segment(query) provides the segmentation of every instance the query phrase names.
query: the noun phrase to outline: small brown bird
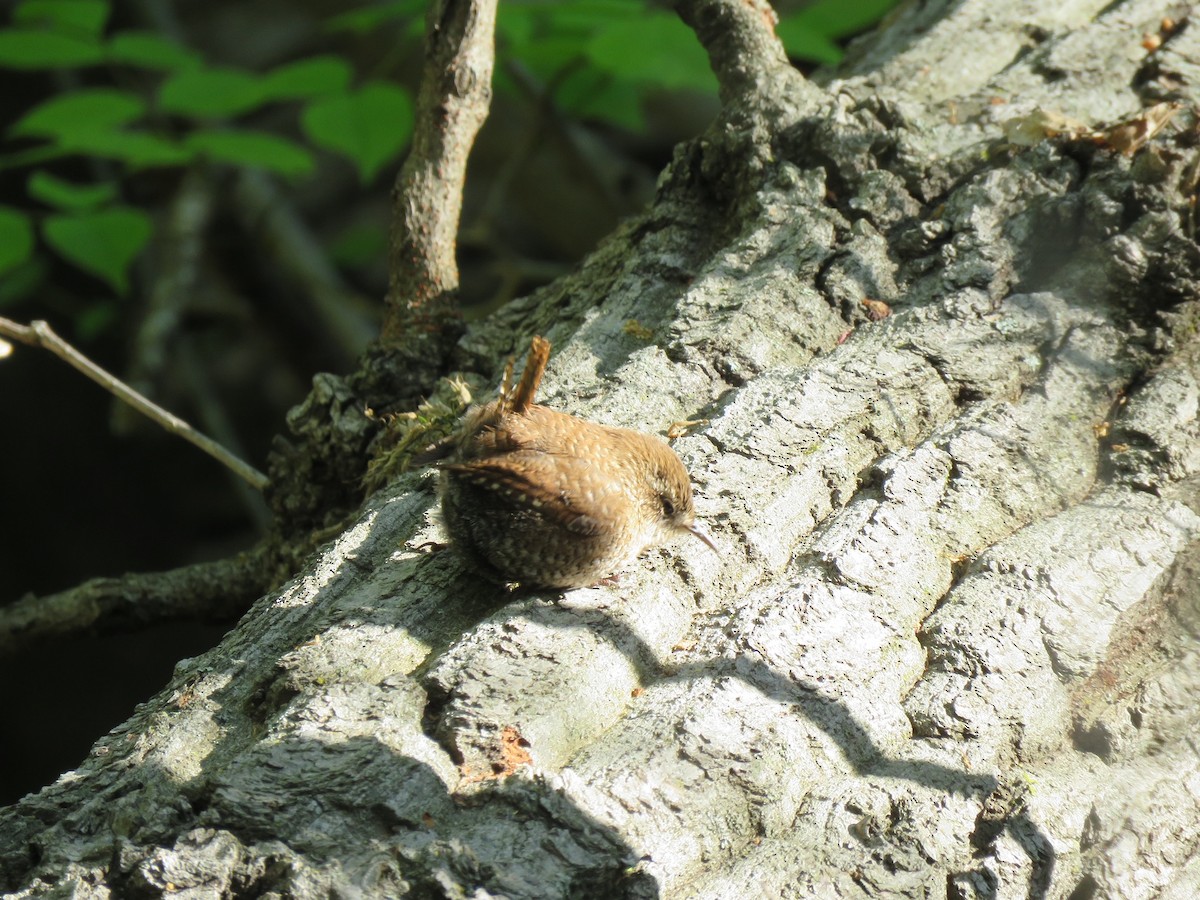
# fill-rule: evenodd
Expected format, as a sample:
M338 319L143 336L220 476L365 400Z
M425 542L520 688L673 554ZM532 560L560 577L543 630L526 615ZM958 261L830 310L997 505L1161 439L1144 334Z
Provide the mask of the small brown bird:
M717 550L711 539L696 525L690 479L679 457L660 439L626 429L599 425L532 403L549 358L550 342L535 336L520 382L512 390L510 365L498 399L468 412L458 435L449 446L450 460L442 465L442 506L446 525L455 547L483 574L495 580L533 586L566 588L592 585L622 569L646 549L686 531Z

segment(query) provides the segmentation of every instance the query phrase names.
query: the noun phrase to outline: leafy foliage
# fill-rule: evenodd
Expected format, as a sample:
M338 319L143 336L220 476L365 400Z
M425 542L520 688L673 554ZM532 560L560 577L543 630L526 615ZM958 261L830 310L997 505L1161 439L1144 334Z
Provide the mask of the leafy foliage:
M349 61L327 54L296 61L264 73L209 65L200 53L160 35L134 30L105 35L110 0L24 0L14 7L10 27L0 29L0 70L87 70L87 82L95 83L95 68L132 69L150 77L148 91L85 85L50 97L25 112L3 133L8 154L0 157L0 169L48 163L71 156L101 158L124 167L115 173L121 180L147 168L184 166L197 161L261 168L289 178L309 176L317 167L311 150L282 135L236 126L235 121L272 105L297 104L305 135L312 145L346 157L368 183L405 147L412 129L412 103L401 85L375 80L354 89L355 74ZM65 181L46 168L37 168L27 181L28 199L60 210L52 214L5 206L0 213L0 276L22 274L37 251L33 236L39 229L46 246L61 258L107 283L117 293L128 291L128 268L153 234L148 214L120 202L120 181L80 185Z
M311 173L316 166L312 155L304 148L292 141L273 134L245 129L198 130L186 138L184 145L210 160L242 166L267 168L285 176L302 176Z
M313 143L330 150L340 152L356 160L363 181L371 181L382 167L399 152L411 131L413 122L413 107L406 92L388 82L370 82L357 91L332 94L312 102L303 113L302 122L305 132Z
M0 31L0 65L17 69L41 69L83 66L99 63L104 59L102 49L95 41L76 35L31 29L12 28Z
M0 207L0 274L6 273L18 267L27 260L32 252L34 244L34 233L27 216L20 211L9 207Z
M63 180L44 170L38 170L28 180L28 192L31 197L58 209L76 211L90 210L103 206L115 200L117 195L116 185L108 183L102 183L87 185L79 185Z
M38 27L47 26L65 33L74 33L95 37L101 33L109 17L110 9L106 0L27 0L14 10L13 19L18 25Z
M380 77L360 78L348 58L327 53L296 60L264 72L213 65L198 51L161 34L135 29L110 30L111 0L20 0L12 8L9 25L0 28L0 69L31 72L75 70L78 84L32 106L2 133L0 170L33 167L25 182L29 204L0 207L0 302L35 288L46 266L38 261L37 233L52 253L124 294L129 288L129 267L154 233L149 215L124 201L128 183L144 170L187 166L198 162L260 168L286 178L308 178L316 169L316 149L348 160L364 185L371 183L406 147L413 128L413 103L408 88ZM635 130L645 128L644 103L652 91L716 92L705 54L690 31L673 15L642 0L504 0L497 15L498 89L543 96L563 114ZM795 58L835 63L842 53L835 42L877 20L896 0L817 0L782 18L777 31ZM363 5L328 20L329 32L354 35L390 34L398 56L418 53L426 0L394 0ZM88 185L65 180L49 167L74 156L108 161L102 180ZM293 112L300 141L279 132L281 108ZM273 131L250 127L245 120L270 109Z
M793 58L834 65L842 59L843 53L837 41L858 33L875 24L885 14L897 4L897 0L856 0L850 3L843 0L815 0L794 13L782 17L776 30L780 39Z
M577 0L568 4L550 4L516 0L500 5L497 23L497 38L501 61L497 82L502 89L515 89L514 74L524 71L544 87L565 112L578 117L595 119L636 130L645 128L643 104L650 90L692 89L713 95L717 86L706 57L691 31L674 15L633 0Z
M150 32L134 31L125 31L113 35L106 46L108 63L124 65L155 71L170 72L202 68L203 64L201 55L177 43Z
M161 111L200 119L234 117L258 108L267 99L264 88L264 79L255 73L225 68L201 68L177 72L162 85L157 98L157 107Z
M64 139L83 132L107 131L123 126L140 118L146 109L145 101L133 93L109 88L82 89L53 97L28 112L8 129L11 136L32 136Z
M149 215L132 207L112 206L102 210L60 213L47 216L43 224L43 237L58 253L84 270L103 279L119 294L127 293L128 286L128 266L141 250L150 236L152 227Z

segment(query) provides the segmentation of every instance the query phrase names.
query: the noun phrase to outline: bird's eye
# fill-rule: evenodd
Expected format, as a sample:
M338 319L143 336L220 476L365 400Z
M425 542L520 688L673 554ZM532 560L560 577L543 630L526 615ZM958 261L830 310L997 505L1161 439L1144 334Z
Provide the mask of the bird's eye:
M675 505L669 497L665 495L660 495L664 519L673 517L676 511Z

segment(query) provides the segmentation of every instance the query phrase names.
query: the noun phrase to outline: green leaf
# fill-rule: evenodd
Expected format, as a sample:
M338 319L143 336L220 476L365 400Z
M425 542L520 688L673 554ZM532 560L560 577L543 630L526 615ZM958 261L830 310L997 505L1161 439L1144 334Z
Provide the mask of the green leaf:
M852 4L841 0L818 0L786 19L790 21L797 21L807 26L815 33L831 39L847 37L858 33L875 24L884 14L897 5L898 0L856 0Z
M780 21L776 28L776 33L790 57L830 65L840 62L844 53L839 46L830 39L814 30L809 24L796 18Z
M23 69L65 68L91 65L101 62L103 58L102 46L93 39L54 32L12 28L0 30L0 67Z
M529 44L515 49L513 54L537 76L547 83L553 82L563 69L583 59L584 50L582 41L577 37L559 35L532 40Z
M326 23L326 29L330 31L346 31L358 34L366 34L396 19L422 15L425 7L425 0L394 0L391 2L368 6L332 17Z
M43 235L48 244L62 257L82 269L106 281L120 295L128 292L128 268L145 245L152 233L150 216L140 210L128 207L115 207L106 210L76 213L66 213L49 216L43 223Z
M13 12L13 21L22 25L47 26L57 31L66 33L73 32L94 36L101 34L108 19L110 11L107 0L25 0Z
M359 169L360 178L364 184L373 179L385 163L394 158L409 140L413 124L413 107L407 93L397 85L385 82L369 82L358 91L317 100L307 106L302 117L302 125L308 137L317 145L348 156Z
M497 39L503 51L516 58L545 80L553 78L564 66L581 58L587 43L605 31L630 20L639 21L648 14L641 0L573 0L568 4L547 5L538 3L502 3L497 10Z
M624 21L644 21L647 17L646 4L640 0L579 0L568 4L547 5L537 4L529 7L534 13L544 13L543 28L563 33L572 32L589 36ZM664 14L651 12L650 17Z
M13 136L40 136L60 138L85 131L108 130L135 120L143 114L146 105L136 94L108 88L98 88L73 91L53 97L28 112L8 130Z
M272 99L309 99L328 94L343 92L350 84L352 73L351 67L342 58L328 55L310 58L279 67L267 74L262 86L265 97Z
M51 99L30 111L9 130L12 135L55 138L58 148L65 152L88 153L106 158L120 160L136 166L175 165L190 159L190 153L172 142L145 132L118 130L120 126L140 118L145 110L145 105L138 95L112 89L100 88L74 91Z
M330 259L338 265L347 268L357 268L365 266L384 257L387 246L387 222L364 224L352 226L339 235L328 248Z
M119 307L117 303L111 300L98 300L91 303L78 314L74 322L74 336L81 341L90 341L108 331L119 320Z
M514 45L519 46L531 41L534 35L535 18L529 14L530 7L508 3L500 3L496 11L496 34L498 43L510 47Z
M159 92L158 105L163 111L196 117L224 117L235 116L260 106L264 101L263 79L255 74L235 69L202 69L176 73L163 84Z
M624 80L639 81L661 88L689 88L715 92L716 81L704 52L692 32L678 18L654 11L635 20L621 21L606 29L586 44L585 53L595 66Z
M183 45L150 32L122 31L112 37L107 46L107 55L110 62L163 71L179 71L197 69L202 65L202 58L200 54Z
M644 130L645 124L641 101L645 91L634 83L616 78L607 73L589 67L573 72L564 79L555 94L555 100L564 110L581 119L600 119L636 132Z
M46 281L49 267L43 254L36 254L30 256L12 269L0 274L0 309L15 305L35 295Z
M260 167L288 177L309 174L314 169L314 160L308 151L291 141L268 133L244 130L200 131L189 135L186 141L188 147L203 154L213 160L237 165Z
M32 226L27 215L16 209L0 205L0 275L9 272L29 260L34 246L34 235Z
M132 131L96 131L61 137L59 146L66 151L87 154L122 161L134 167L147 167L180 165L190 160L193 155L191 151L176 143L148 133Z
M38 170L28 179L27 190L30 196L58 209L78 211L92 209L113 200L117 194L116 186L111 183L100 183L85 185L77 184L60 179L45 170Z

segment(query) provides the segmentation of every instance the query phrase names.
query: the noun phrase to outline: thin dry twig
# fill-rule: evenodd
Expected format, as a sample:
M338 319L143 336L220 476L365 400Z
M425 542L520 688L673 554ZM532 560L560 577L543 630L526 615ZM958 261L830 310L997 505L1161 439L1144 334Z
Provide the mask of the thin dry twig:
M460 281L455 255L468 153L489 111L494 60L494 30L497 0L438 0L430 5L426 21L425 63L417 104L412 148L396 182L390 253L390 279L383 333L384 343L395 343L415 327L420 331L440 331L442 323L457 316L456 294Z
M55 333L45 320L37 320L26 326L0 316L0 335L28 345L47 349L71 365L86 376L171 432L185 439L233 471L257 489L262 490L268 483L267 477L179 418L151 401L111 374L94 363Z

